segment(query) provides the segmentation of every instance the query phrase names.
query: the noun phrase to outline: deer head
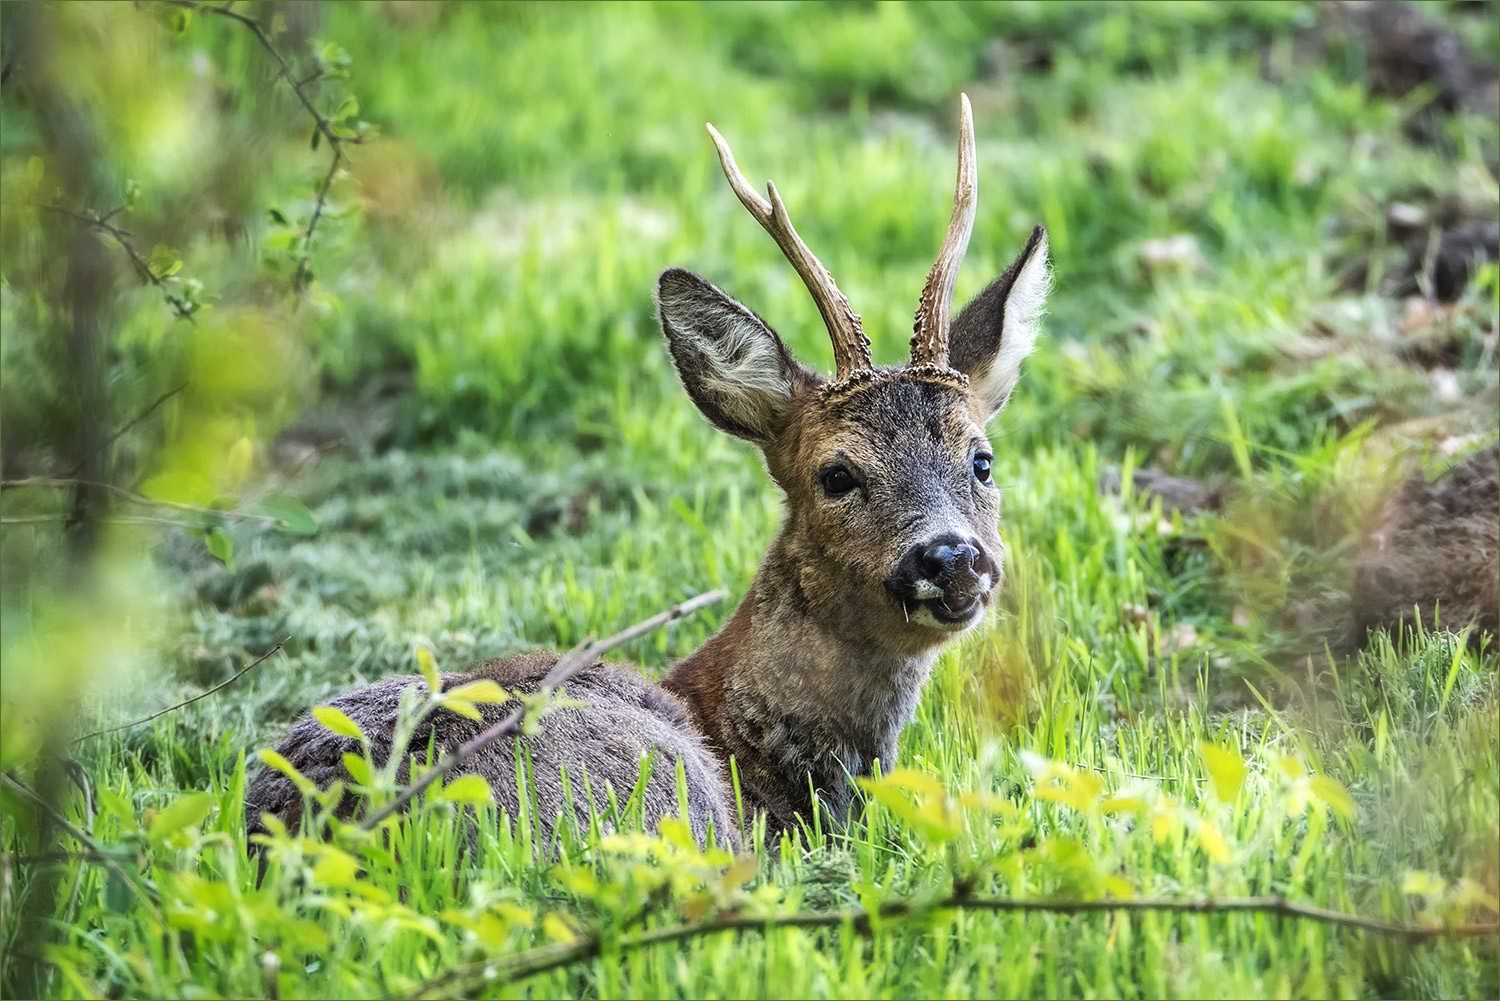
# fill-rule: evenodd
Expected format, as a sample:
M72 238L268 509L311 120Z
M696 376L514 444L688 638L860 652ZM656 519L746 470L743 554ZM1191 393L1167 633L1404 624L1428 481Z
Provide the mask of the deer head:
M723 136L708 126L729 184L747 209L775 240L811 292L834 344L835 376L827 379L796 359L775 332L752 311L707 281L682 269L662 273L657 292L660 320L683 386L711 425L758 445L771 475L788 497L788 519L761 577L835 633L860 635L895 653L918 654L977 624L1001 581L1003 546L998 533L999 490L992 477L993 450L985 426L1004 407L1035 342L1049 280L1045 232L1038 226L1013 264L950 321L950 301L975 218L977 172L971 108L965 96L961 101L958 175L951 224L919 300L908 364L876 368L859 319L829 274L797 234L773 183L765 199L745 181Z

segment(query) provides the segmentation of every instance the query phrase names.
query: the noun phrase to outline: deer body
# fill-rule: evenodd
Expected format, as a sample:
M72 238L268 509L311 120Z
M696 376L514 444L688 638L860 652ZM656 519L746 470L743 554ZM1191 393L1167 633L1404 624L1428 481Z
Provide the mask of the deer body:
M1048 282L1045 235L1039 226L1016 261L950 322L948 305L974 217L975 165L972 123L963 100L959 175L952 222L919 304L910 364L876 369L856 314L794 231L772 184L769 203L746 184L722 138L710 127L727 177L739 198L776 240L814 296L834 344L837 374L828 380L794 358L775 332L746 307L695 274L671 268L658 280L657 299L662 330L684 388L711 424L757 445L787 501L787 517L746 597L721 631L656 686L627 670L599 661L568 682L567 694L589 705L552 713L527 738L539 830L549 840L558 818L571 811L587 829L589 802L605 804L608 784L622 802L636 785L643 753L658 758L642 796L648 820L679 815L675 761L687 778L689 821L696 835L737 839L738 805L747 821L763 813L773 834L809 816L814 796L838 817L853 803L853 779L895 761L898 735L911 717L941 645L981 621L1001 582L1003 547L998 533L999 493L990 476L991 449L984 426L1005 405L1033 343ZM355 744L306 719L296 724L280 752L319 785L346 778L341 761ZM418 679L393 678L333 702L369 732L385 734L376 756L387 754L400 690ZM498 740L461 768L484 776L512 818L522 814L513 743ZM533 691L557 657L534 654L486 664L444 680L450 686L487 676L509 690ZM264 768L246 794L252 831L264 810L295 824L302 797L281 773ZM439 709L410 745L450 752L513 707L487 706L480 724ZM565 767L575 788L570 802L556 774ZM731 792L731 759L738 776L742 803Z

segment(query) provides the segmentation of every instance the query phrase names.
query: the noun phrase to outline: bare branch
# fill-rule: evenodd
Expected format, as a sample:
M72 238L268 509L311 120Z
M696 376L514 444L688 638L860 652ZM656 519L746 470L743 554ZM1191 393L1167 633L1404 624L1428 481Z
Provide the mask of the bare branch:
M57 206L37 203L37 207L67 216L109 235L124 250L140 278L157 288L178 317L192 321L196 307L194 303L172 293L163 279L155 273L129 240L133 234L116 226L109 221L125 207L119 206L102 216L86 214Z
M112 434L104 443L102 447L106 450L120 438L148 417L162 404L186 388L187 383L183 383L160 394L157 398L134 417Z
M1003 912L1076 914L1108 912L1163 912L1197 914L1259 913L1344 927L1369 933L1402 938L1412 943L1464 937L1492 937L1500 935L1500 925L1492 923L1443 926L1407 924L1329 909L1280 897L1135 898L1091 900L1063 898L1026 899L981 897L957 893L936 899L916 897L892 901L879 908L876 918L887 919L951 909ZM756 917L732 915L659 928L612 940L611 947L620 952L726 932L764 932L784 928L853 927L862 933L870 930L872 914L862 907ZM603 949L604 941L597 934L571 942L531 949L508 957L460 966L420 985L407 997L423 997L459 982L492 986L508 984L548 971L597 957Z
M687 600L602 640L586 639L562 656L543 679L537 694L546 694L555 690L606 651L726 597L727 591L718 589ZM431 786L498 738L517 729L525 719L526 708L524 704L477 735L424 774L420 779L405 788L392 800L363 819L360 825L363 830L371 830L402 809ZM392 753L405 753L404 749L393 749Z
M68 489L81 485L99 488L115 494L132 503L150 507L161 507L193 514L212 517L275 524L282 520L274 516L205 507L199 505L149 498L107 482L69 478L43 477L31 477L22 479L0 480L0 490L27 487L38 487ZM53 516L40 516L5 520L16 523L56 520ZM173 525L181 522L166 522Z
M127 723L94 731L74 739L74 744L107 734L135 727L215 694L240 679L281 650L291 637L287 636L275 644L272 648L225 681L197 695L147 716Z

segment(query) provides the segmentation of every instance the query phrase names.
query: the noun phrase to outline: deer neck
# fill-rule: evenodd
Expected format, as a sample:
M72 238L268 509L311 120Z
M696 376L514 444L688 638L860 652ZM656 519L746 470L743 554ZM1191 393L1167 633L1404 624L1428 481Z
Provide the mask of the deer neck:
M912 717L937 653L936 648L916 653L885 650L860 628L858 612L815 608L799 586L797 569L779 536L743 602L722 630L698 651L680 663L662 683L687 703L693 722L725 762L734 757L747 804L764 809L786 824L810 808L809 777L821 800L840 817L854 796L851 778L869 773L876 758L888 772L894 765L899 733Z

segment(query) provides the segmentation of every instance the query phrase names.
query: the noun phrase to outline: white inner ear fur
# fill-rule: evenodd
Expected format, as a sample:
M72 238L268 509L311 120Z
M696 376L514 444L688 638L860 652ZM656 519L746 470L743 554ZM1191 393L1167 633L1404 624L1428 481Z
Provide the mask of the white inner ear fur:
M1040 330L1040 323L1051 284L1047 242L1045 236L1018 274L1005 303L1000 347L988 369L981 374L971 374L973 391L988 408L992 416L1004 407L1019 378L1022 360L1034 349Z
M663 299L661 304L685 346L698 353L706 364L698 375L702 390L715 398L727 417L747 427L758 428L790 398L791 386L782 371L782 361L771 334L758 319L730 303L696 296Z

